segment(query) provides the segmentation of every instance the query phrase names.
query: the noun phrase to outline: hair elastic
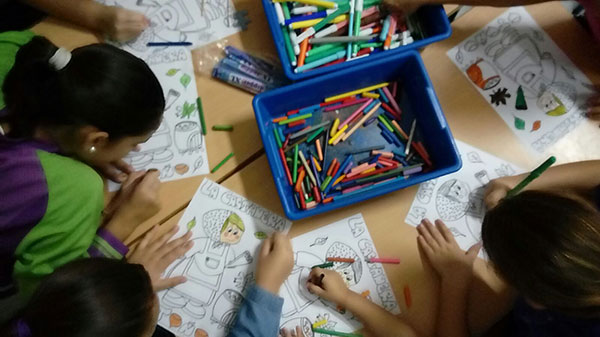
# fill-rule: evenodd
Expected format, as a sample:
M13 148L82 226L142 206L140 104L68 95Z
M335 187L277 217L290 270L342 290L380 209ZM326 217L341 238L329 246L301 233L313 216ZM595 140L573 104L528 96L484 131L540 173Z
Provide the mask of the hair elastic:
M49 59L49 63L55 70L59 71L65 68L71 60L72 56L71 52L61 47L57 49L53 56Z
M27 323L21 318L16 323L16 327L17 337L31 337L31 331Z

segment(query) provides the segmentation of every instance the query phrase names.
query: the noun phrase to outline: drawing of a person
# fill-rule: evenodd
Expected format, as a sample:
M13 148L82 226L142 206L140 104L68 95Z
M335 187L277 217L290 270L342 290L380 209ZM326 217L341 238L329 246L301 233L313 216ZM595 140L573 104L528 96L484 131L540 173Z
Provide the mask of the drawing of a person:
M184 275L188 281L167 291L163 298L163 305L168 308L183 308L188 314L196 319L202 319L206 313L206 307L211 304L220 288L222 278L226 268L232 268L252 263L253 259L248 250L237 256L231 246L239 243L245 231L245 227L241 218L235 213L221 208L204 213L202 220L204 231L210 237L203 237L194 239L196 250L191 256L187 256L170 270L167 275Z

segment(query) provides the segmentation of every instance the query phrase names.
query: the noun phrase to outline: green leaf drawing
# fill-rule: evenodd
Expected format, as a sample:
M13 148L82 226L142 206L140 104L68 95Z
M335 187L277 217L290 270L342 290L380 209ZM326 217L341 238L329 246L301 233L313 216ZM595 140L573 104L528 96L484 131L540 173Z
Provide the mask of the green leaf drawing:
M170 77L174 76L179 70L180 69L172 68L167 71L166 75Z
M190 75L186 74L183 74L180 79L180 83L184 86L185 89L190 84L191 80L191 79Z
M261 231L257 232L254 233L255 238L260 239L258 240L263 240L267 238L268 237L267 234Z
M186 226L188 230L189 231L195 227L196 223L196 219L195 217L187 223Z
M185 102L183 106L181 114L181 118L190 118L195 111L196 111L196 104L191 104L187 102Z
M525 128L525 122L524 120L517 117L514 117L514 125L516 129L520 130L524 130Z

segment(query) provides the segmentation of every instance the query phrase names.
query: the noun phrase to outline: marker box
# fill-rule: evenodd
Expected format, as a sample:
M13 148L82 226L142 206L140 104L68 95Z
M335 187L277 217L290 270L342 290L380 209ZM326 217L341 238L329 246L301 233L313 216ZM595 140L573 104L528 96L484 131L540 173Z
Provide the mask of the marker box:
M462 163L448 125L420 56L416 51L409 51L377 59L329 74L265 92L254 97L253 106L257 122L267 155L275 185L287 217L294 220L312 216L350 205L454 172L460 169ZM274 128L280 127L278 123L273 123L273 119L283 116L289 111L321 103L325 98L347 92L381 83L394 81L398 83L396 96L402 112L400 126L408 132L413 120L417 118L416 137L426 148L433 165L429 171L411 175L405 179L396 179L373 186L363 191L338 200L319 204L313 208L304 210L298 208L294 196L293 186L289 184L288 179L274 135ZM328 146L325 160L322 164L324 171L333 157L343 162L345 154L353 149L359 149L382 143L378 130L374 143L367 139L363 142L350 139L335 146ZM307 125L317 125L322 121L315 119L328 114L327 118L335 117L336 111L322 112L312 112L312 116L307 121ZM386 143L386 152L394 146ZM370 127L379 130L374 122ZM355 162L360 160L357 154Z

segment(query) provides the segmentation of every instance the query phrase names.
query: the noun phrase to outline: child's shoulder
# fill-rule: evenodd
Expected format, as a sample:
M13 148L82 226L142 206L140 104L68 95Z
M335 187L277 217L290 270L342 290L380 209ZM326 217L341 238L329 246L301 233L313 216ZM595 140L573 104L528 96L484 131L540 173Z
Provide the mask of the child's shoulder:
M90 166L76 159L40 149L36 151L45 175L47 183L49 187L57 185L61 185L61 190L75 188L80 192L88 191L97 193L103 191L103 181L99 174Z

